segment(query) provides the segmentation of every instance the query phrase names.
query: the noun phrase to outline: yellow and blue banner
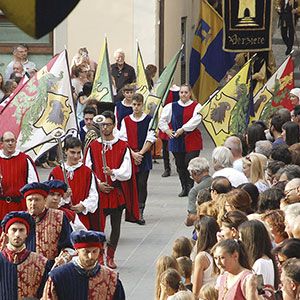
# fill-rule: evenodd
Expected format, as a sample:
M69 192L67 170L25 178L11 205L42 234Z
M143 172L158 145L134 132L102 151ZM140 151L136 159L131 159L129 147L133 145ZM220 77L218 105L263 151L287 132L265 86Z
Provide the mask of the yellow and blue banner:
M228 70L234 65L234 60L235 54L224 52L222 48L223 40L223 22L222 18L214 8L205 0L200 0L200 18L195 32L190 59L190 81L195 99L202 104L206 101L209 97L216 89Z

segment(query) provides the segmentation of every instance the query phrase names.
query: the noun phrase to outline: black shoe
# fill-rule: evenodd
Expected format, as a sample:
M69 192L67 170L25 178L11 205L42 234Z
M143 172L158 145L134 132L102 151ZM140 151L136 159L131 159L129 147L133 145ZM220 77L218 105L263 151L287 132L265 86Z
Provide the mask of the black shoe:
M171 175L171 171L169 170L165 170L163 174L162 173L161 177L169 177Z
M287 49L285 53L285 55L289 55L293 48L291 47L287 47Z
M141 225L145 225L146 222L145 221L143 217L141 217L137 222L137 224Z
M188 191L186 189L182 189L182 190L178 195L178 197L184 197L188 196Z
M140 217L140 218L137 222L137 224L141 225L145 225L145 222L143 214L144 209L139 209Z

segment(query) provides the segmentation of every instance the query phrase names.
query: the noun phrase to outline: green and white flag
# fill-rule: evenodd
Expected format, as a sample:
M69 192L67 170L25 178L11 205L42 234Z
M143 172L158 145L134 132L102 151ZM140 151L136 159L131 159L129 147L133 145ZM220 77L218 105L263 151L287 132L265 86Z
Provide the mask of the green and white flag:
M163 71L155 85L153 92L148 96L145 105L145 113L152 115L153 117L152 121L149 128L156 131L158 126L158 119L160 114L163 107L173 80L175 71L183 48L183 44L180 49L172 59Z
M100 54L98 65L94 81L91 95L88 97L91 99L95 99L102 102L106 102L113 103L113 95L111 82L110 67L108 51L107 38L105 38L104 43L101 49Z

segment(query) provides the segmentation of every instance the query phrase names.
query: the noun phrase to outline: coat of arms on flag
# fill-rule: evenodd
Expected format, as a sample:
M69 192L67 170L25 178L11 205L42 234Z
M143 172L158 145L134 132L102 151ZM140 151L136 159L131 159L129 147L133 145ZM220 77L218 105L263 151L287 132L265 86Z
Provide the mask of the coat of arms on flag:
M55 130L59 128L63 130L68 134L73 134L77 129L76 118L75 118L72 94L70 82L69 71L66 55L66 51L63 52L51 59L49 63L38 72L29 80L23 84L17 92L11 95L0 110L0 136L6 131L11 131L16 135L18 143L18 147L21 151L26 152L34 159L41 155L46 151L55 145L51 133Z

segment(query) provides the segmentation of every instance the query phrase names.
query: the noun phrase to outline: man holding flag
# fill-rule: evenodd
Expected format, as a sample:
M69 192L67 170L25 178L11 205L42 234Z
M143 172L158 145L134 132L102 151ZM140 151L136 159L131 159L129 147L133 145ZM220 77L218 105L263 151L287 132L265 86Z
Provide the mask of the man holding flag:
M173 153L178 174L181 182L182 190L178 196L181 197L187 196L189 191L193 186L193 180L191 179L187 168L190 160L198 156L202 147L202 138L201 133L198 127L201 121L201 117L199 113L201 105L196 102L191 100L191 86L185 84L180 87L180 99L179 101L167 104L163 109L158 125L160 129L168 135L170 139L169 144L169 150Z

